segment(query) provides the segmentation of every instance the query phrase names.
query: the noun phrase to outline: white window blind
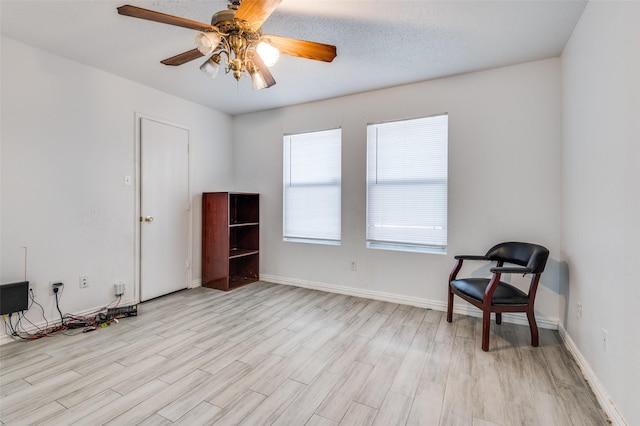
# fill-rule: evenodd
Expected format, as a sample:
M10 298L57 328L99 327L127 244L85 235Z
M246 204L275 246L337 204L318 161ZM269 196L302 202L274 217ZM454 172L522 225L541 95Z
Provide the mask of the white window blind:
M321 131L288 135L283 138L284 165L283 182L283 240L292 241L339 245L341 238L341 128Z
M367 125L367 224L366 229L367 247L395 250L441 253L446 253L447 242L448 114L437 116Z

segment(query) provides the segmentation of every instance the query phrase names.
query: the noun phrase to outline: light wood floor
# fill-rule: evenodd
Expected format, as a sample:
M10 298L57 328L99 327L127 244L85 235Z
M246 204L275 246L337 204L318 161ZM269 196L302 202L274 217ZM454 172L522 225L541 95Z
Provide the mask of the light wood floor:
M442 312L268 283L257 283L226 293L203 288L186 290L139 305L139 316L90 333L11 343L1 347L1 424L158 425L370 425L607 425L605 416L555 332L541 329L541 347L531 348L527 327L508 324L492 325L491 352L480 351L481 324L478 318L457 316L450 325Z

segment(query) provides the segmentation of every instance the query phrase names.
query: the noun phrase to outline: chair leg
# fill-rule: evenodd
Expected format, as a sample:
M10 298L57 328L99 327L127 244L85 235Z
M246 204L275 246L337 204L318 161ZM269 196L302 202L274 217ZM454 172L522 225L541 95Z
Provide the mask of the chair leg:
M501 312L497 312L495 313L496 317L496 324L500 325L502 322L502 316Z
M486 352L489 350L490 323L491 315L491 311L483 311L482 328L482 350Z
M449 284L448 289L448 297L447 318L447 322L451 323L452 321L453 301L454 295L452 291L451 292L451 287Z
M534 313L532 305L527 311L527 315L530 327L531 335L531 344L534 348L539 346L539 336L538 329L535 318Z

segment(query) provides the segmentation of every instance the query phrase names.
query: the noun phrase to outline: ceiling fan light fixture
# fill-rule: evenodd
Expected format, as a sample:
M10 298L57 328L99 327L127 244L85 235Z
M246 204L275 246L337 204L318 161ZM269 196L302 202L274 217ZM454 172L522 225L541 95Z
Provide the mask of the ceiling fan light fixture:
M220 67L220 57L218 54L214 54L213 56L208 59L200 66L200 70L212 78L216 77Z
M276 83L268 67L274 65L278 60L280 53L307 59L330 62L336 57L336 46L279 36L262 34L262 25L283 0L229 0L228 10L216 12L211 19L211 24L195 21L131 5L124 5L117 8L118 14L154 22L195 30L199 32L195 37L195 48L161 61L162 65L179 66L205 55L208 59L200 66L201 70L214 79L222 66L226 73L231 73L237 81L247 75L251 77L253 87L257 90L270 87ZM221 64L223 54L226 62Z
M270 67L274 65L278 61L280 53L278 49L266 42L262 41L257 45L256 50L259 55L264 62L266 66Z
M249 74L251 78L253 90L260 90L269 87L264 77L258 68L253 65L253 63L250 63L249 70Z
M216 32L207 32L203 33L198 33L195 37L195 43L198 50L202 55L208 55L212 53L218 46L221 40L221 35Z

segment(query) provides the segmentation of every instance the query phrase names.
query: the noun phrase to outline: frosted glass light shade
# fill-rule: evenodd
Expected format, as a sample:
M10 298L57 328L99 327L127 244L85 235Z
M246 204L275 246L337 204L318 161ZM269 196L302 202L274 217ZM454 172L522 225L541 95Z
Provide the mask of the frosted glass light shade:
M217 62L214 57L211 57L200 66L200 70L208 75L212 78L216 77L220 67L219 63L219 59Z
M252 86L254 90L258 90L266 88L268 86L262 74L258 69L254 69L250 74L252 82Z
M208 32L204 33L200 33L195 36L195 43L197 48L202 55L208 55L212 53L217 47L221 40L221 36L216 32Z
M266 66L270 67L274 65L278 61L279 57L279 50L269 44L264 42L260 42L256 48L257 52L260 56Z

